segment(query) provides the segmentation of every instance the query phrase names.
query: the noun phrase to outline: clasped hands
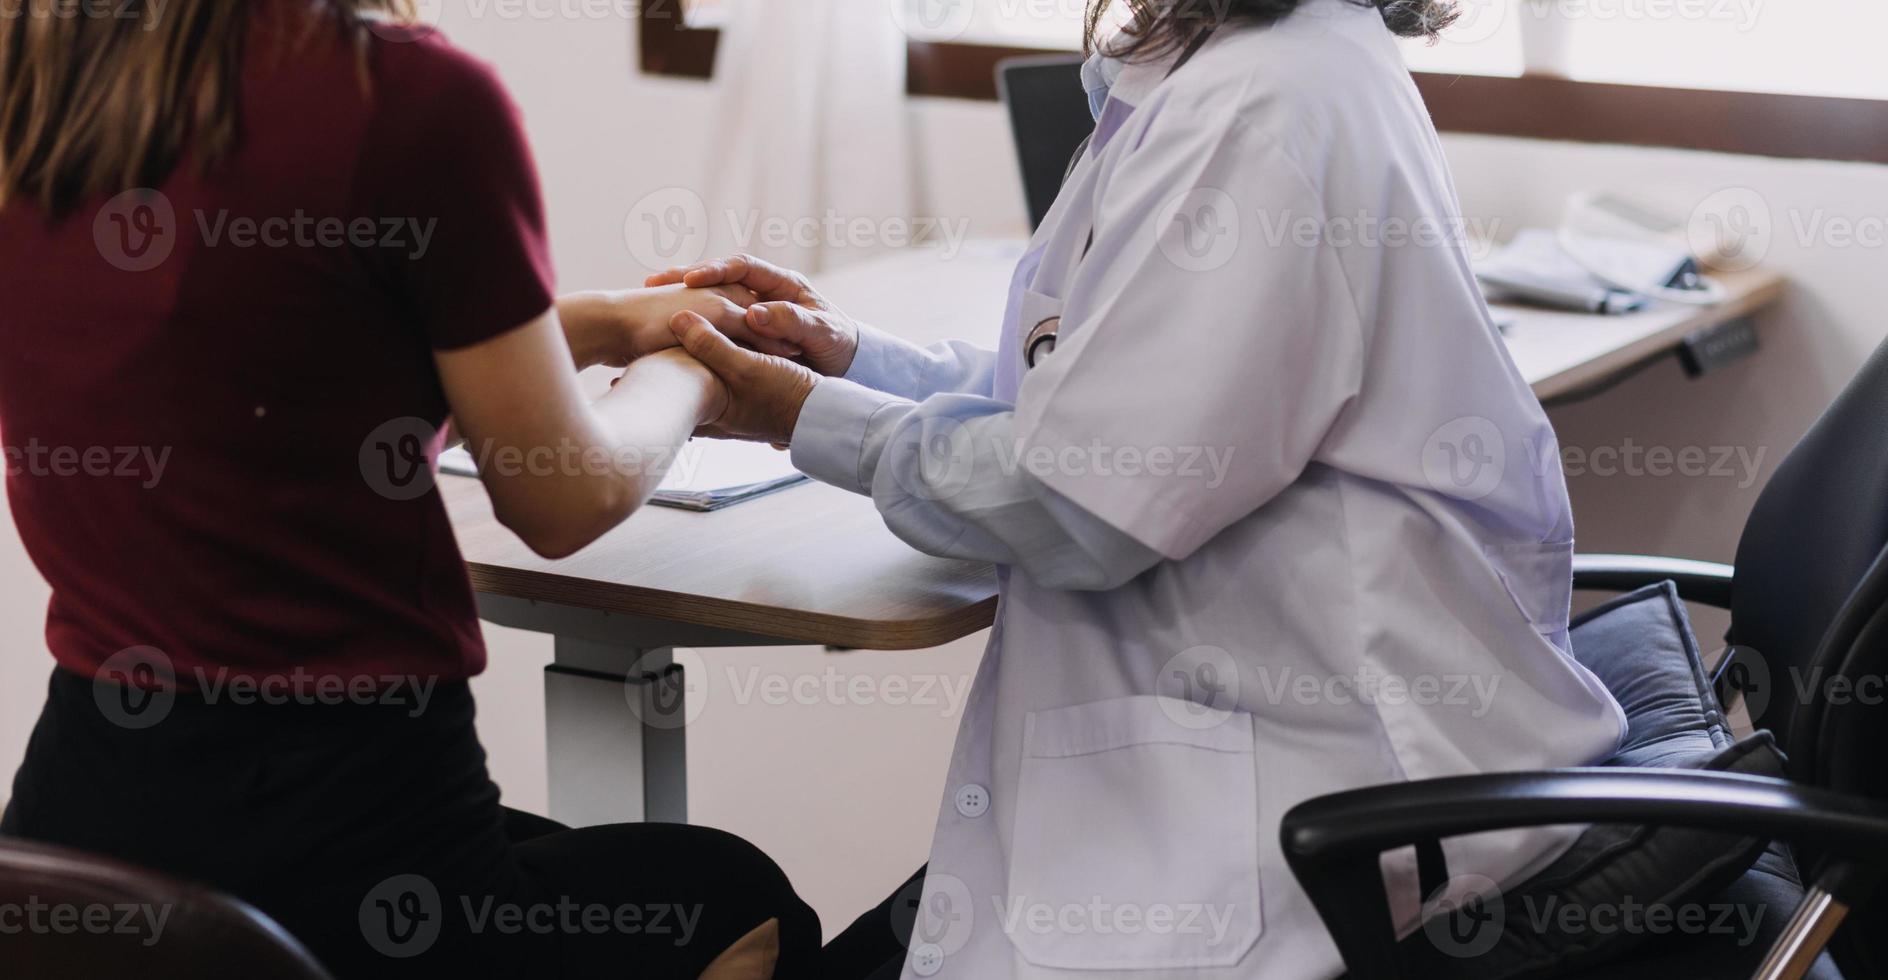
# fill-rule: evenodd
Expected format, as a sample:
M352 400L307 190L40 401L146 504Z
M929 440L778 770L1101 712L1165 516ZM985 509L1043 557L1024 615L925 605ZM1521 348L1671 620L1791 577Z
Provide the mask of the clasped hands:
M566 298L560 305L579 365L604 364L620 368L644 356L685 360L706 369L720 389L705 411L697 435L784 444L790 442L802 405L823 376L842 376L851 365L858 346L858 325L819 296L802 275L744 255L670 269L648 278L644 289ZM581 322L610 324L605 329L578 329Z

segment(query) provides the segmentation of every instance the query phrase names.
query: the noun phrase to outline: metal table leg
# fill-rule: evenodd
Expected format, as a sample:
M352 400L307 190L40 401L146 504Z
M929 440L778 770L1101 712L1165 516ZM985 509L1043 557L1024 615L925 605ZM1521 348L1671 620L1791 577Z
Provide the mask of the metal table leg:
M689 676L674 653L678 647L799 645L801 641L591 610L483 593L478 600L483 620L554 636L554 662L544 670L550 817L573 827L637 821L687 822L686 735Z
M686 673L667 647L650 650L610 647L560 635L555 640L555 662L544 669L551 818L574 827L631 821L687 822L686 753Z

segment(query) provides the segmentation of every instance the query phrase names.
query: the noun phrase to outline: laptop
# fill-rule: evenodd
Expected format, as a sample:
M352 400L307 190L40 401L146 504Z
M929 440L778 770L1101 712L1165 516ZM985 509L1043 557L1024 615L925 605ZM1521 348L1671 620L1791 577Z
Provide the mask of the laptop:
M1019 160L1032 231L1040 225L1057 196L1077 151L1095 128L1079 73L1083 58L1059 54L1010 58L1000 62L997 69L999 95L1008 109Z

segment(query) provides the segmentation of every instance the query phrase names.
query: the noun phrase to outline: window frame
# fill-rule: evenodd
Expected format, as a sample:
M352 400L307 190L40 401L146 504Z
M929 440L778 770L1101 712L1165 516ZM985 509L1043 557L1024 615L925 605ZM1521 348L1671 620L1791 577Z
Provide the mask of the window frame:
M1545 75L1486 76L1415 72L1411 73L1440 131L1549 140L1635 145L1786 158L1888 163L1888 100L1742 92L1586 82ZM907 94L914 96L991 101L997 99L995 69L1003 58L1054 53L1050 50L969 43L909 40ZM685 25L678 0L649 0L643 4L639 35L642 71L649 75L703 79L712 78L720 29Z

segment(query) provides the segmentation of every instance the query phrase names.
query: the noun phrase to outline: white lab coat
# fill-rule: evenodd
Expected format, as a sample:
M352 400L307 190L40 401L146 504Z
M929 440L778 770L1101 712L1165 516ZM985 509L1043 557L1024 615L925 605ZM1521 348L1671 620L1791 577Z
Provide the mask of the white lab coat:
M954 343L923 351L869 330L848 378L822 382L807 401L792 443L796 464L817 478L873 496L890 528L925 552L999 562L1002 604L954 749L905 978L1326 978L1342 971L1334 946L1280 855L1278 820L1296 802L1346 788L1467 773L1587 764L1611 754L1625 731L1619 706L1566 652L1573 529L1553 431L1494 330L1456 234L1457 203L1435 133L1378 13L1340 0L1312 0L1278 26L1223 31L1171 78L1165 65L1130 65L1117 80L1096 137L1018 268L999 354ZM1572 831L1552 827L1459 839L1444 845L1450 872L1510 884L1560 854ZM1396 853L1384 864L1403 928L1419 916L1413 856ZM1023 341L1059 315L1055 349L1027 365Z

